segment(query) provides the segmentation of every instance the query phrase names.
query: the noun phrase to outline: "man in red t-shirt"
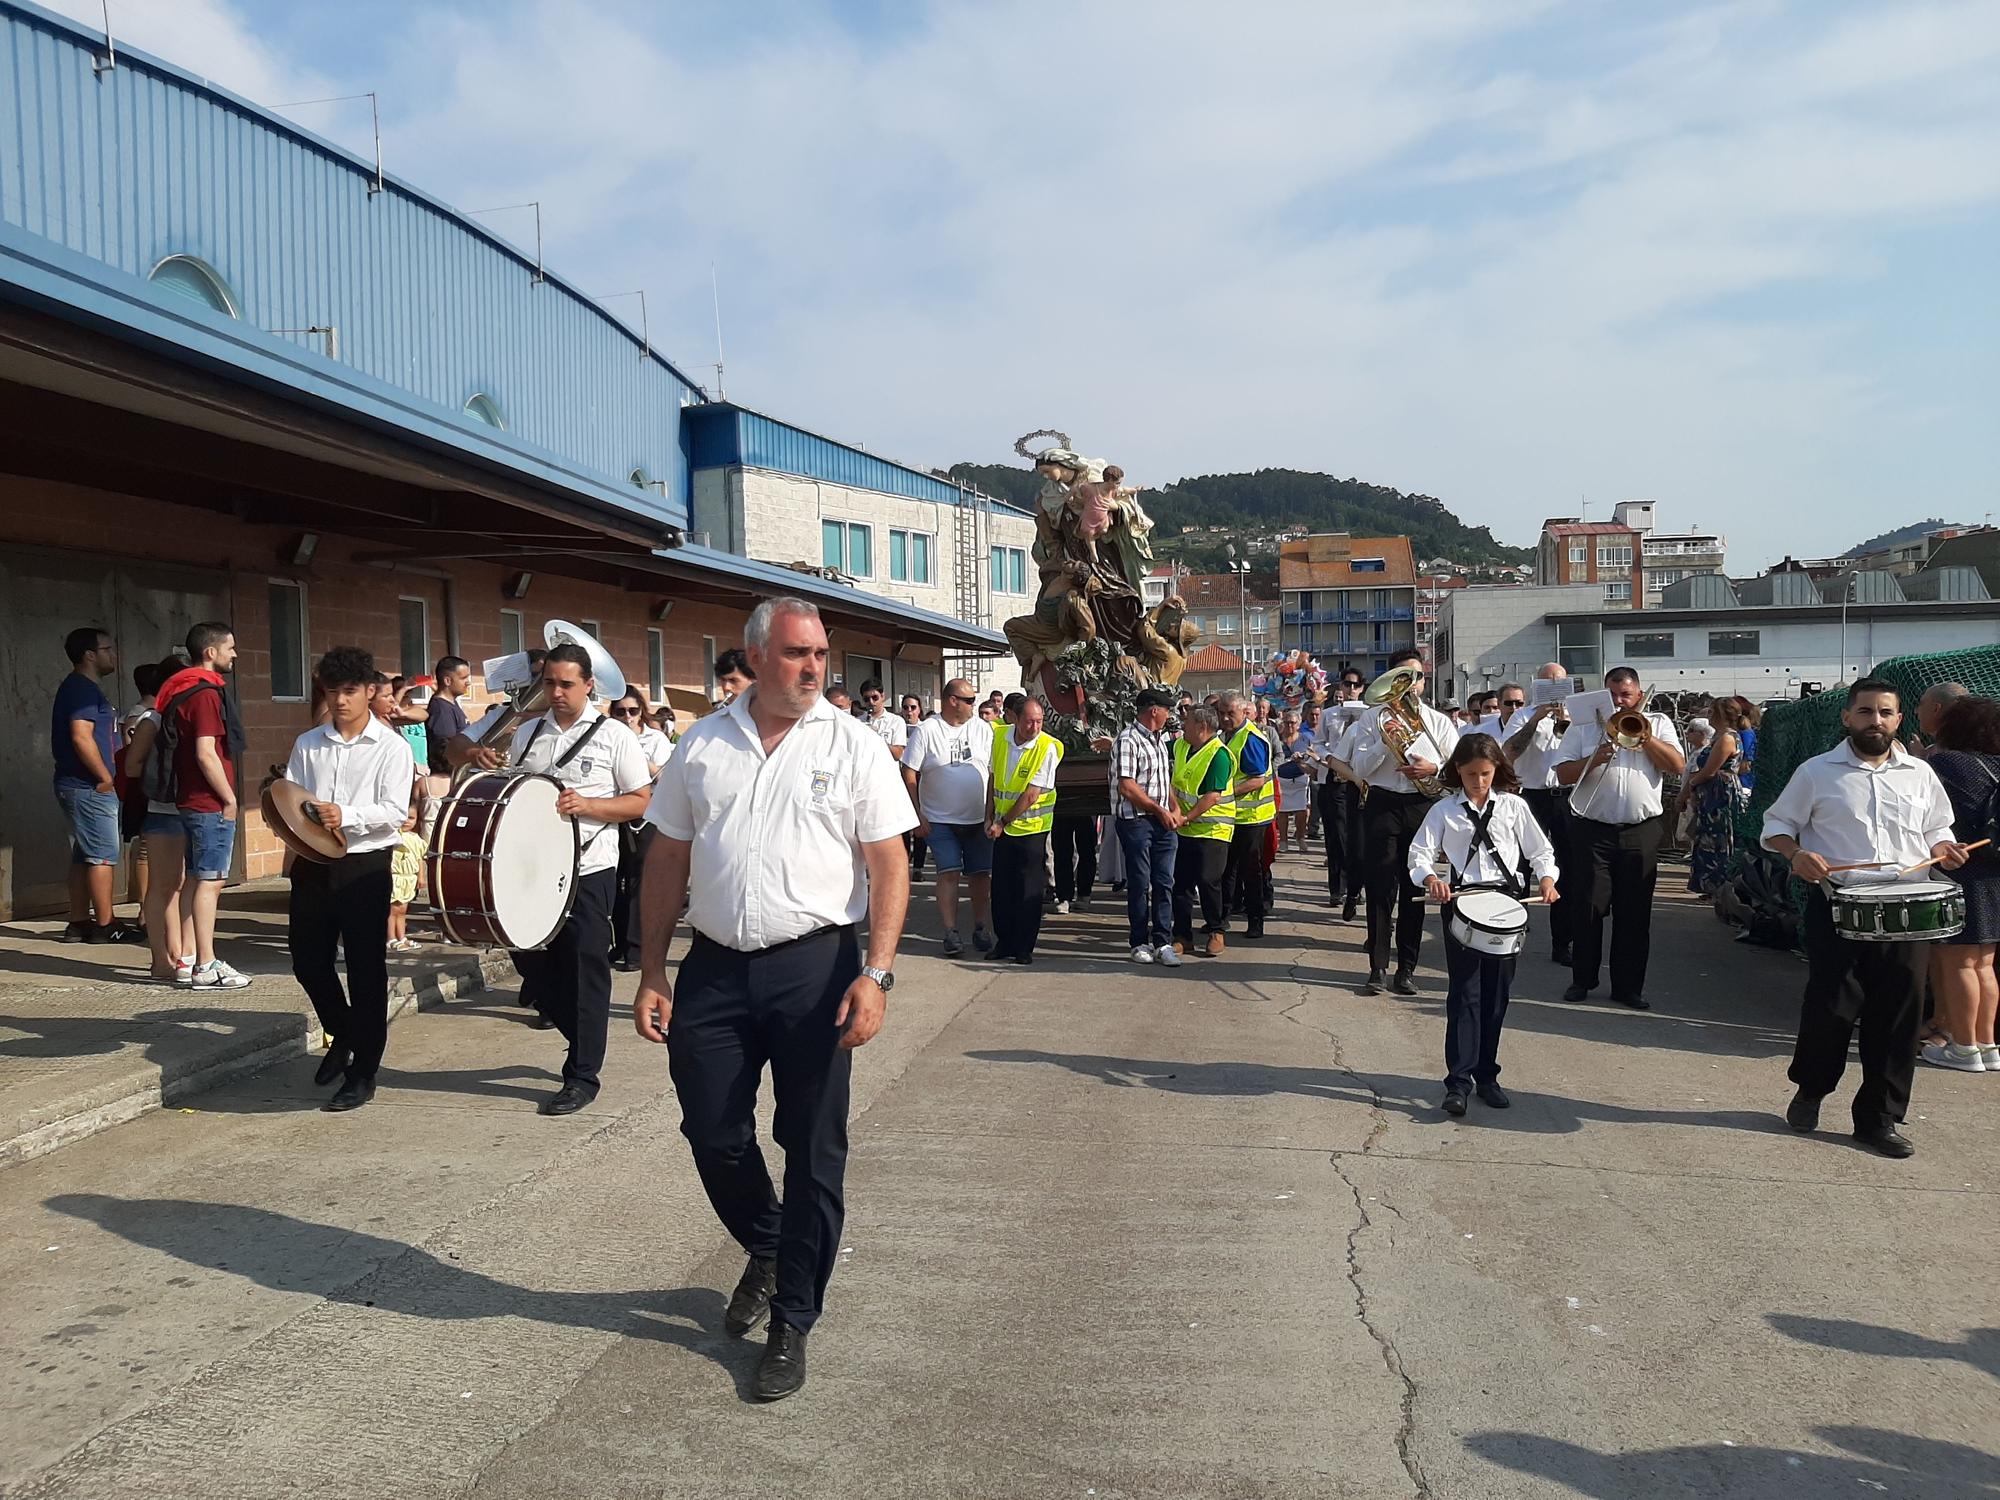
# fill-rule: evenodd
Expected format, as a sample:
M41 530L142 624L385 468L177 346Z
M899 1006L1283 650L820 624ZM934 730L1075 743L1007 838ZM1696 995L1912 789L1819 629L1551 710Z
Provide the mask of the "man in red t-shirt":
M176 737L174 764L175 801L187 840L187 876L192 893L190 913L197 956L190 983L194 989L242 988L251 980L214 956L214 930L219 895L230 868L238 824L237 773L225 702L226 674L232 670L237 655L232 629L223 622L203 622L190 629L186 642L191 665L164 683L156 705L163 714L172 709Z

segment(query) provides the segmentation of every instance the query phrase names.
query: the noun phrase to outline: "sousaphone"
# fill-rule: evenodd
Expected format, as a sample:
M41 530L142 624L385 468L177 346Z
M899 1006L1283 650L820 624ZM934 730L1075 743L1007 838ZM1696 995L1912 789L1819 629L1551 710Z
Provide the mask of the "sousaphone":
M614 701L625 693L627 684L620 668L608 650L588 632L568 621L553 618L544 626L543 637L548 650L567 644L581 647L589 657L594 697ZM477 731L480 743L498 746L517 722L543 713L548 705L548 695L538 679L515 691L508 707L488 727L483 720ZM478 767L467 767L460 770L461 779L469 770L476 771Z

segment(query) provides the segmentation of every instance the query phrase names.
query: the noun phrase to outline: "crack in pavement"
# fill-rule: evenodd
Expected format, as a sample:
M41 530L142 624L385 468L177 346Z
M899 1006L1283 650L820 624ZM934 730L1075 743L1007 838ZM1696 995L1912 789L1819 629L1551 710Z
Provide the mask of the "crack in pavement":
M1399 1423L1394 1439L1397 1456L1411 1483L1416 1500L1434 1500L1430 1482L1414 1450L1417 1389L1394 1340L1374 1321L1359 1259L1359 1238L1375 1224L1357 1184L1349 1175L1342 1161L1346 1155L1367 1156L1389 1130L1389 1120L1382 1094L1346 1062L1338 1037L1330 1029L1310 1024L1295 1014L1311 997L1299 972L1303 956L1302 952L1289 964L1302 989L1299 999L1279 1012L1282 1018L1324 1037L1331 1051L1335 1069L1348 1077L1368 1096L1372 1125L1358 1152L1333 1152L1327 1158L1336 1176L1351 1193L1357 1219L1345 1240L1345 1276L1353 1291L1357 1318L1379 1348L1386 1369L1400 1386ZM1403 1214L1391 1208L1400 1221Z

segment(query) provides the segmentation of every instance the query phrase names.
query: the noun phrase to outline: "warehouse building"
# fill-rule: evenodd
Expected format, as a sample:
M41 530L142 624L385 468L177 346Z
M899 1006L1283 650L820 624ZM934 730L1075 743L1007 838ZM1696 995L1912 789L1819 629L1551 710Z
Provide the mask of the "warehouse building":
M893 663L934 680L947 658L1001 655L1006 642L989 623L730 550L728 538L692 536L693 456L706 394L636 332L535 260L367 161L181 69L120 46L112 59L100 34L20 0L0 0L0 75L13 95L0 136L0 673L18 695L12 726L0 739L0 920L61 904L67 839L49 788L46 704L67 667L60 641L74 625L98 624L117 637L127 671L104 686L122 710L134 702L130 666L166 655L196 619L230 620L241 648L236 687L250 742L243 769L250 786L308 722L309 662L335 642L369 646L387 670L421 674L446 651L477 661L535 642L544 621L561 616L594 631L653 696L708 697L715 653L739 642L747 612L771 593L799 593L821 605L838 660ZM251 812L237 848L241 875L275 873L278 849Z

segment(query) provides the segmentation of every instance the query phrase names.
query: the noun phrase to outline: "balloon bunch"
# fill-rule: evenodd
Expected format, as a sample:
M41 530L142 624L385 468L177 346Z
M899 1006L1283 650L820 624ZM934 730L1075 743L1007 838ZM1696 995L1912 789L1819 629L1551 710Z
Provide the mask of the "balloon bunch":
M1273 653L1263 668L1249 679L1253 695L1271 701L1274 707L1298 708L1310 697L1326 687L1329 677L1316 659L1302 650Z

